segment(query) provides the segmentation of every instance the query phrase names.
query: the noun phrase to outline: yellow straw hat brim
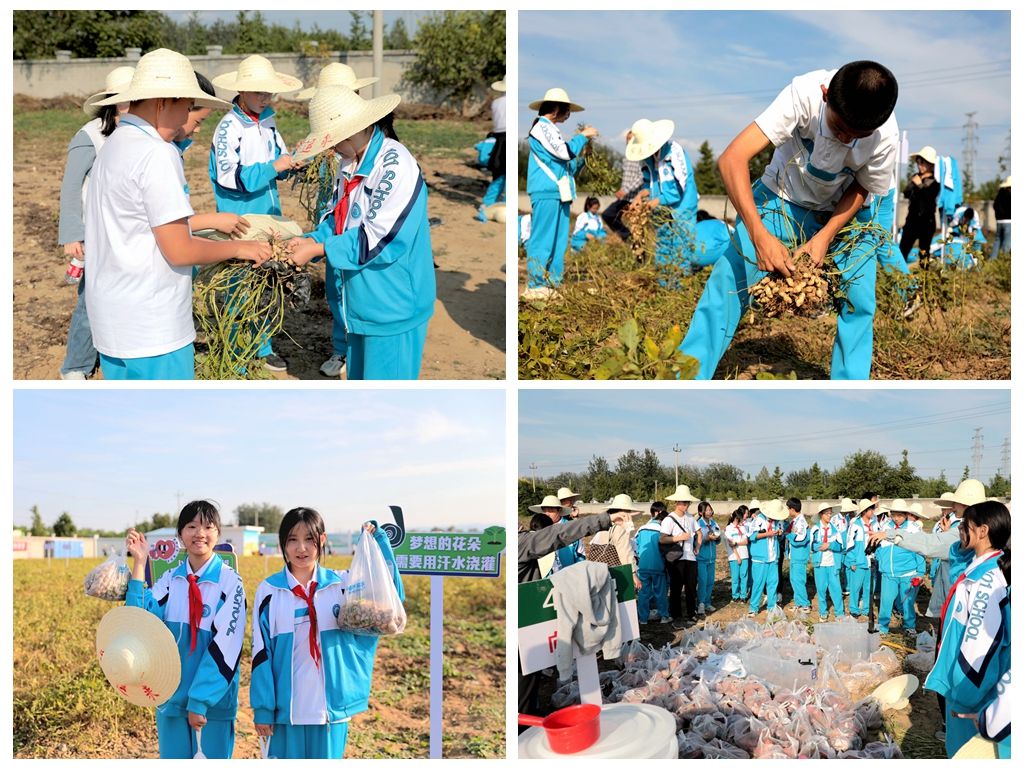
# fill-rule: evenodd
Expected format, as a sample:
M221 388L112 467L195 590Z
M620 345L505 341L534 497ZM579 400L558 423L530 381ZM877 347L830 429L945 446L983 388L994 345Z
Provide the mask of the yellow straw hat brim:
M167 49L157 49L140 58L130 84L127 89L108 98L93 102L93 106L98 107L114 104L163 98L192 100L197 107L208 107L212 109L231 108L229 103L210 96L200 88L189 59L181 54Z
M155 707L166 702L176 692L181 680L181 665L175 640L170 631L159 618L140 608L123 606L115 608L104 615L97 630L96 647L99 664L108 680L120 696L130 703L140 706ZM130 667L131 675L125 674L125 670Z
M366 78L360 78L353 80L351 83L339 84L356 91L373 84L381 79L377 77L368 77ZM304 89L300 91L292 98L296 101L306 101L312 99L316 92L319 86Z
M310 133L295 145L293 156L297 162L303 162L347 139L375 123L393 111L401 101L401 97L393 94L373 99L364 99L349 88L341 86L327 86L318 89L309 106Z

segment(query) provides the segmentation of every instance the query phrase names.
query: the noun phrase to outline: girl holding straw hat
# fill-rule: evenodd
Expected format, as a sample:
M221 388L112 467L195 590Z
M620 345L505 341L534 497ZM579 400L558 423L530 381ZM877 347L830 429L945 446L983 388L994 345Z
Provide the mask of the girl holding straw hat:
M295 166L284 140L277 128L274 111L270 106L274 95L299 90L303 83L296 78L275 71L270 61L260 55L251 55L241 62L238 70L215 77L212 82L218 88L238 92L228 113L221 119L214 132L209 161L209 173L218 210L242 214L281 214L280 199L277 188L277 179L284 179ZM287 370L287 362L274 352L271 339L262 332L263 339L257 354L268 370L279 372Z
M177 535L188 555L179 566L164 573L150 590L145 586L145 576L150 547L144 535L133 529L128 532L126 546L133 559L133 569L126 596L126 605L144 609L163 621L174 637L181 670L180 683L171 698L157 710L156 719L160 758L192 759L199 751L208 758L230 759L233 752L239 681L239 664L246 621L246 600L242 581L238 574L214 552L221 529L219 513L214 505L206 501L193 501L183 506L177 522Z
M635 122L630 130L631 136L625 151L626 159L642 162L643 185L634 205L648 205L664 212L667 221L660 222L657 228L656 260L661 264L673 264L684 269L696 269L695 236L698 193L692 165L687 153L672 138L675 128L674 121L640 119Z
M842 535L831 521L837 506L826 503L819 507L819 523L811 528L811 557L818 603L819 621L824 622L828 619L827 597L831 598L836 618L844 615L843 600L834 557L844 546Z
M278 536L286 566L257 586L254 603L257 607L252 618L252 672L250 696L256 730L261 740L270 739L264 748L267 758L343 758L351 718L368 708L378 638L340 630L337 620L346 599L350 572L325 569L319 562L327 544L324 520L316 510L301 507L290 510L281 521ZM400 599L404 602L405 592L388 537L374 520L364 524L361 536L372 536L383 556Z
M567 143L557 126L565 122L572 113L581 112L584 108L570 100L564 89L551 87L542 98L530 103L528 107L538 113L531 127L528 139L530 151L528 163L527 192L530 196L532 209L531 234L527 244L528 289L523 294L524 299L543 299L562 283L565 256L569 235L570 204L575 197L575 175L582 166L581 154L590 139L598 135L596 129L587 125Z
M188 221L194 213L188 201L180 154L171 143L195 104L221 108L228 105L200 90L192 66L184 55L162 48L142 56L127 90L96 103L98 107L128 101L132 105L96 160L91 173L91 189L86 202L86 239L90 244L90 268L86 274L86 298L91 328L105 379L190 379L194 377L192 298L192 267L236 258L261 263L270 257L270 244L238 241L214 242L192 237Z
M58 239L70 261L65 278L68 282L77 283L77 300L69 326L65 357L60 369L60 378L66 380L83 380L94 372L98 363L98 355L93 343L84 293L85 283L82 279L85 257L84 241L85 235L84 209L90 174L99 150L117 126L121 115L129 109L127 101L98 108L95 103L108 98L129 87L135 68L122 65L106 75L104 90L89 97L83 104L83 111L92 118L73 137L68 147L66 165L61 187Z
M504 78L491 84L491 89L498 94L491 102L492 122L492 130L486 137L495 139L487 165L492 174L492 180L485 192L476 219L483 222L489 221L486 212L488 207L505 201L506 167L506 83Z
M303 160L331 147L342 156L342 171L337 179L331 211L317 229L288 243L292 260L301 265L324 255L331 266L342 271L343 305L348 333L348 379L416 379L419 375L428 322L433 313L436 289L427 211L427 188L417 162L405 146L399 142L393 126L395 108L401 100L397 94L366 100L342 85L319 88L310 103L310 134L296 146L296 156Z

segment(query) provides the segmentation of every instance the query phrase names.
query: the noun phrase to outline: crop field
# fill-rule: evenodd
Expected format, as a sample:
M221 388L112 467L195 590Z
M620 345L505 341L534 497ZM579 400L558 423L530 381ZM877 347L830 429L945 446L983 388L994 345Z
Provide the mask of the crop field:
M15 758L154 758L158 756L154 711L128 705L113 691L96 662L95 630L103 614L116 604L84 596L83 578L100 560L19 560L14 563L14 645L13 738ZM445 580L443 755L448 758L497 758L505 756L505 576L495 579L449 578ZM406 577L408 622L405 634L380 640L368 710L352 719L346 758L427 758L429 735L429 578ZM234 758L256 758L260 752L248 702L252 638L247 630L242 653L239 705ZM259 582L282 562L278 558L240 557L240 570L249 603L247 624L251 627L251 602ZM336 556L325 558L327 568L346 568L351 558Z
M491 123L460 120L453 115L411 105L400 109L395 131L419 161L429 192L428 215L435 220L431 230L438 295L428 334L420 376L432 379L502 379L505 374L505 250L503 225L473 220L491 175L473 166L473 145L487 134ZM67 261L57 241L60 188L69 140L88 118L67 99L42 101L20 96L14 99L14 183L13 187L14 251L14 377L20 379L56 379L64 356L68 326L76 298L75 289L62 281ZM312 264L313 288L309 304L285 311L284 330L275 340L275 350L290 363L288 373L273 374L276 378L320 379L319 365L331 355L331 319L324 292L324 265ZM185 156L185 175L190 187L192 208L198 213L214 212L215 206L207 169L210 138L219 118L216 111L204 123ZM308 122L300 111L282 107L278 115L278 127L290 147L307 135ZM299 190L287 181L278 183L284 215L296 221L307 231L311 228L299 203Z
M698 362L677 352L711 270L709 266L691 276L671 267L638 262L628 246L611 234L605 241L589 243L580 253L566 255L565 279L553 301L519 301L518 330L518 376L523 379L694 378ZM913 266L910 278L877 270L872 377L876 379L1008 379L1010 375L1010 255L1005 253L974 270ZM715 379L828 379L836 321L834 310L810 318L788 314L778 317L751 311L745 315L715 373ZM526 253L520 248L519 271L520 294L525 287ZM920 298L920 306L908 319L903 316L910 296Z

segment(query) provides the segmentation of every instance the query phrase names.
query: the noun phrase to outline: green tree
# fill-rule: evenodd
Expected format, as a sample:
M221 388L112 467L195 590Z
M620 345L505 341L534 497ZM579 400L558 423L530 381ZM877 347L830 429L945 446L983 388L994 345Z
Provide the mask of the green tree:
M353 50L367 50L372 48L372 39L370 31L363 18L363 12L355 11L350 11L349 47Z
M500 10L469 10L465 11L445 11L432 14L420 22L412 45L419 55L403 74L403 82L408 85L433 89L443 98L460 105L463 114L468 114L470 98L476 88L502 78L505 73L505 12Z
M31 509L32 517L30 532L29 532L31 536L46 536L50 534L50 531L43 521L37 505L33 505Z
M766 466L763 466L754 478L753 483L752 492L762 499L772 498L775 494L772 493L772 488L773 478Z
M266 52L270 51L268 30L261 11L255 11L251 17L247 11L239 11L236 18L237 32L235 39L227 48L226 53L247 54Z
M770 145L750 159L748 166L750 173L751 180L760 179L771 160L775 148Z
M266 532L277 532L284 514L283 510L278 506L265 503L246 503L239 506L233 511L239 526L254 525L263 526Z
M54 524L53 529L54 536L67 537L75 536L76 528L70 515L66 512L62 512Z
M599 457L595 455L590 460L585 476L586 480L585 487L591 498L604 501L612 497L615 492L616 482L613 478L608 461L603 457ZM581 493L585 489L579 489Z
M939 498L943 492L953 491L953 486L948 482L943 469L938 478L930 478L926 480L922 480L919 493L924 498Z
M986 489L991 496L996 497L1010 497L1011 493L1011 488L1009 479L1004 477L997 471L996 475L987 482Z
M53 58L56 50L70 50L74 58L122 57L127 47L137 47L147 51L166 44L170 21L163 13L153 11L85 10L50 10L46 11L13 11L13 54L15 59Z
M403 17L398 17L392 23L385 33L384 42L385 48L392 50L406 50L412 48L412 42L408 34Z
M725 187L718 169L716 159L710 143L706 139L699 148L699 158L694 168L694 174L697 184L697 189L701 194L710 195L718 195L725 194Z
M916 494L920 494L921 483L921 479L917 474L914 468L909 461L908 452L905 448L902 452L900 464L896 468L894 474L893 481L895 485L895 491L901 498L909 498Z
M831 496L848 496L855 499L864 497L867 492L873 491L884 497L899 495L895 492L894 470L883 455L877 451L863 450L846 457L844 464L833 473L831 479Z
M970 478L970 467L966 465L965 466L962 474L961 481L962 482Z

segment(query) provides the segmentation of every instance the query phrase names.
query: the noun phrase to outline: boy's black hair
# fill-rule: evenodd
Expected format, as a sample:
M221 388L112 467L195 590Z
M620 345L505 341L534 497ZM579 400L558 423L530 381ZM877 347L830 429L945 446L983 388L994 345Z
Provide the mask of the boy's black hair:
M962 530L966 531L969 523L975 526L987 525L989 529L989 540L992 546L1003 551L999 559L999 565L1007 585L1010 585L1010 561L1011 557L1010 546L1011 522L1010 513L1007 507L1000 502L987 500L967 507L963 514Z
M106 137L110 136L117 126L117 122L118 108L117 104L113 104L100 107L96 115L101 121L101 134Z
M584 211L589 211L590 207L595 204L600 204L600 200L596 197L590 196L585 199L584 207Z
M549 516L543 513L534 513L531 519L530 526L530 531L537 531L554 524L554 523Z
M791 497L786 503L787 507L801 513L802 507L801 501L795 497Z
M698 209L696 216L696 221L699 223L706 220L716 220L717 217L712 215L704 209Z
M325 533L325 525L322 517L315 509L300 507L289 510L282 519L279 528L279 539L280 551L283 557L287 558L285 546L289 535L293 528L300 522L305 524L313 537L317 551L317 560L321 558L322 552L321 535Z
M194 73L198 84L201 90L210 96L216 98L216 91L211 81L199 72L194 70Z
M185 526L197 519L201 523L214 525L219 533L221 529L221 522L218 509L212 502L205 500L196 500L186 504L180 512L176 527L177 533L180 536Z
M965 209L961 219L961 224L968 224L974 220L975 216L975 212L973 208L968 206Z
M898 84L891 71L879 63L868 60L858 60L841 66L829 83L827 97L828 105L852 131L869 132L883 125L893 112L898 96Z

